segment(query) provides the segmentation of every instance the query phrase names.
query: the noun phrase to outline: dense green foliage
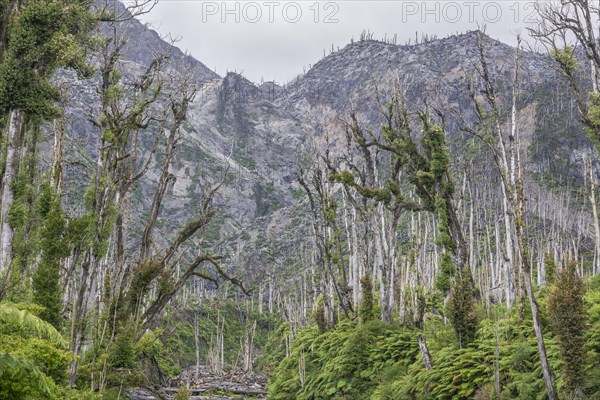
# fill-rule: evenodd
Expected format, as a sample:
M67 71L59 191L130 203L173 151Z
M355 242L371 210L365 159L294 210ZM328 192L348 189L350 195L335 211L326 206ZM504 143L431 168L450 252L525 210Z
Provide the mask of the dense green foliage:
M379 381L385 377L402 374L418 357L415 335L411 332L392 325L387 325L375 319L366 323L341 322L333 329L321 335L315 327L307 328L298 333L290 356L285 358L277 369L269 387L270 399L323 399L327 398L348 399L368 399L377 388Z
M277 366L269 385L269 399L432 399L544 399L546 394L537 352L536 338L531 328L530 313L521 320L515 307L508 312L504 306L494 306L481 321L474 341L461 348L454 339L451 326L444 323L441 317L428 314L423 331L427 334L434 368L426 371L420 356L416 338L419 332L396 325L386 325L379 321L365 323L344 321L329 331L320 334L314 326L299 331L289 355L280 362L273 361ZM600 279L592 278L587 296L587 314L578 314L583 310L581 302L570 308L583 323L592 327L579 343L581 350L573 356L587 354L585 362L581 357L578 381L585 399L600 399L600 393L594 369L598 367L600 360L597 341L600 330ZM544 319L548 353L552 369L563 372L557 380L561 398L570 398L569 380L565 376L571 369L564 364L562 338L552 336L553 316ZM569 284L578 287L568 269L561 273L562 286ZM553 291L546 300L551 304L561 297ZM546 297L540 291L540 300L543 305Z
M73 354L65 348L67 344L60 333L50 324L31 312L42 315L45 310L40 306L0 303L0 400L37 399L61 399L77 396L86 398L90 384L88 377L93 376L106 380L107 388L97 398L113 399L114 388L160 383L159 376L170 378L180 373L182 368L195 364L194 323L199 323L201 363L207 363L219 334L223 335L225 369L241 368L244 334L256 320L257 325L253 338L255 356L259 356L279 322L275 315L260 315L255 311L245 309L238 302L208 300L201 306L192 306L184 312L171 311L170 316L160 323L166 328L147 331L137 340L135 327L123 328L107 348L100 346L85 353L81 361L81 378L78 382L78 389L65 390L68 366L73 359Z
M66 350L66 343L60 334L54 327L26 309L24 305L17 305L10 303L0 303L0 399L5 400L50 399L64 399L76 394L64 388L68 363L72 360L72 354ZM31 311L40 312L41 308L30 306ZM83 396L84 392L78 395Z
M19 17L13 18L9 25L3 58L0 68L0 109L4 112L16 109L24 110L29 116L47 119L55 117L58 113L53 102L59 99L59 90L49 82L50 75L58 68L63 67L73 68L88 75L91 71L84 58L86 54L82 43L90 42L89 31L94 23L94 16L89 10L91 2L87 0L30 0L26 2L11 2L20 7L18 11L7 9Z
M69 255L66 236L67 226L60 203L60 198L53 193L50 186L46 185L38 201L38 214L43 222L39 233L40 241L41 259L33 277L33 301L45 308L39 315L59 329L62 323L61 311L62 299L62 289L60 285L60 276L61 260Z

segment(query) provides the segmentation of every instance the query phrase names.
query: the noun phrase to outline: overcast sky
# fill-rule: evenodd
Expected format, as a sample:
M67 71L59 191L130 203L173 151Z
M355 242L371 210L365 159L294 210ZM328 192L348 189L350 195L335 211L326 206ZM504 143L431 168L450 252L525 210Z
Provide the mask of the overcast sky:
M162 34L170 34L180 39L178 46L192 55L222 76L229 71L235 71L255 82L273 80L279 83L288 82L331 51L332 45L334 49L345 47L353 37L356 41L363 30L372 31L376 39L397 35L399 45L424 33L440 37L477 28L478 24L486 26L486 31L490 36L508 43L514 43L516 33L525 34L525 26L533 20L534 1L514 0L487 1L409 1L399 0L377 1L353 0L331 1L236 1L160 0L152 12L141 19Z

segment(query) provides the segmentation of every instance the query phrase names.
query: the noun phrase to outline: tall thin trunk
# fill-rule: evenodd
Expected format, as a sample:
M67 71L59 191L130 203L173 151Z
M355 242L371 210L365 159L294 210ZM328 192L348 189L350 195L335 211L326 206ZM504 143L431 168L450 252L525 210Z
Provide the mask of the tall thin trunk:
M592 58L590 61L590 70L591 74L592 88L593 92L597 93L598 91L598 72L596 68L596 64Z
M514 287L513 272L515 244L513 238L513 231L511 221L511 211L507 192L503 184L502 187L503 203L503 216L504 224L505 244L503 264L504 266L505 299L507 307L510 308L514 303Z
M12 260L12 245L13 231L8 221L8 213L13 200L13 195L12 183L18 172L19 150L24 121L24 113L20 110L12 110L9 117L8 128L7 153L4 175L2 178L2 188L0 214L0 272L8 268Z
M515 183L514 191L516 195L515 220L515 231L518 243L520 253L521 275L532 313L533 324L537 342L540 361L542 368L543 376L549 400L558 400L558 398L553 380L553 374L548 361L536 298L533 289L531 278L531 267L527 240L525 230L525 220L524 189L523 174L520 156L520 142L516 125L516 99L518 95L519 75L519 53L517 53L515 64L515 74L513 86L513 99L512 112L515 126L513 130L515 146L514 147L516 155L516 169L517 179Z
M57 195L60 195L62 187L62 174L64 146L65 125L64 110L63 115L54 122L53 137L53 150L52 163L50 171L50 179L52 187L55 189Z
M200 335L199 328L198 313L194 311L194 332L195 354L196 363L195 368L195 378L197 381L199 377L200 361Z
M431 356L429 351L428 348L425 336L421 335L420 334L417 338L423 362L426 369L427 370L432 370Z
M542 367L543 377L547 391L548 397L551 400L558 400L553 381L554 377L548 361L540 320L538 307L533 290L530 272L529 261L528 259L523 261L523 280L532 313L534 327L534 331L536 336L540 361Z
M374 260L377 265L379 285L379 300L381 307L381 317L382 321L387 323L391 322L390 295L388 292L389 278L389 270L390 266L385 253L384 243L385 239L384 234L384 226L383 205L378 204L375 209L373 215L375 230L375 236L376 256Z
M593 219L593 223L595 235L595 251L596 251L593 269L593 273L596 274L600 273L600 222L598 214L597 204L596 199L596 187L593 170L593 166L591 160L587 160L586 164L588 169L588 176L590 180L589 185L589 199L592 207Z
M82 266L82 271L80 279L79 287L76 294L71 319L71 335L70 348L76 358L71 362L69 370L69 386L74 386L78 367L78 357L81 351L84 339L84 334L86 322L89 292L94 283L93 273L90 273L91 268L91 262L89 256Z
M494 158L499 171L502 184L505 218L513 226L516 241L513 243L515 254L519 256L521 282L532 311L533 323L537 341L540 361L549 400L558 400L553 382L553 375L548 362L543 335L541 329L538 307L532 287L530 261L525 226L523 175L520 157L520 143L517 124L517 100L519 95L521 46L519 37L514 63L514 74L512 87L511 130L510 134L511 164L508 163L506 143L500 121L501 115L496 99L495 88L487 66L481 36L478 41L479 56L481 68L478 72L483 81L486 99L493 112L495 129L498 144L493 150ZM507 254L514 250L507 248ZM507 234L513 231L506 228Z

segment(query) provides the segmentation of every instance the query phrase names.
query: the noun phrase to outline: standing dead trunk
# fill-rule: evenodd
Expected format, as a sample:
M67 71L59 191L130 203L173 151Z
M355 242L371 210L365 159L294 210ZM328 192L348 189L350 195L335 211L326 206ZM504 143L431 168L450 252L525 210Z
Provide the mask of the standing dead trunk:
M251 372L253 368L253 355L254 339L257 323L254 319L252 326L246 326L244 334L244 372Z
M94 284L94 274L95 268L91 269L89 257L84 263L82 267L82 271L79 286L73 307L71 330L70 350L74 353L75 359L71 362L69 370L69 386L74 386L78 367L78 360L84 341L84 335L86 323L89 297L91 288Z
M2 189L0 213L0 273L8 268L12 260L12 245L13 231L8 221L8 213L13 200L14 195L11 185L18 172L18 166L19 150L24 120L24 113L20 110L11 110L9 118L8 127L7 150L5 170L2 180Z
M518 101L520 79L519 75L521 50L519 37L517 49L514 60L514 73L512 86L511 111L510 117L511 127L508 137L509 143L505 140L506 134L503 129L501 122L502 114L498 105L496 91L484 53L483 42L481 34L478 39L478 47L480 64L477 72L483 83L483 93L488 106L491 110L493 130L497 140L497 144L489 147L492 152L501 180L505 214L505 222L507 216L512 229L506 229L507 237L510 232L514 232L514 249L507 249L507 253L514 252L518 257L521 266L520 270L521 282L532 311L533 325L536 336L540 361L547 393L550 400L558 400L553 381L553 375L548 362L538 309L531 281L531 264L526 234L524 200L523 173L521 164L519 132L517 124L518 118L517 99ZM472 87L470 87L471 96L479 119L485 125L488 121ZM511 154L509 165L507 156L507 149Z
M593 169L593 165L590 159L585 161L585 165L587 168L587 174L586 174L589 179L589 199L591 204L593 216L593 223L595 235L595 257L593 269L593 273L596 274L600 273L600 223L598 213L596 198L596 185L594 177Z
M427 370L432 370L431 356L429 351L428 348L425 336L421 335L420 334L417 338L423 362L426 369Z
M540 361L542 367L543 377L546 386L548 398L551 400L558 400L558 396L554 388L553 378L554 379L552 371L548 362L540 319L538 307L533 290L529 264L529 259L521 261L523 262L523 279L526 292L532 313L532 317L534 326L534 331L536 336Z
M553 382L554 378L547 357L544 340L537 303L533 289L531 278L531 261L529 255L528 244L525 231L525 216L523 172L520 156L520 145L521 145L516 127L516 105L518 93L519 77L519 62L520 50L518 46L515 61L515 73L513 87L513 100L512 107L513 123L512 138L514 153L513 155L516 159L516 180L514 183L514 191L516 199L515 225L515 229L520 257L522 276L523 282L530 306L532 312L532 316L538 347L539 356L548 397L551 400L558 400L558 396Z
M515 216L516 222L516 235L521 253L522 274L521 275L532 314L534 331L536 336L540 361L542 368L543 377L546 387L548 398L551 400L559 400L554 385L554 377L548 361L543 334L540 321L538 306L533 289L531 277L531 267L527 242L525 235L524 195L522 174L520 162L518 162L517 201Z
M511 222L509 198L503 185L502 187L503 203L503 216L504 224L505 244L503 264L505 296L505 301L508 308L512 307L514 303L514 281L513 279L514 251L513 228Z
M60 196L62 187L62 175L64 147L64 140L66 125L66 120L64 108L61 111L61 116L53 124L53 151L52 162L50 170L50 181L51 185L55 190L57 195Z
M195 354L196 363L195 368L195 378L197 381L199 377L200 361L200 333L198 317L198 312L194 312L194 327L193 325L194 331Z

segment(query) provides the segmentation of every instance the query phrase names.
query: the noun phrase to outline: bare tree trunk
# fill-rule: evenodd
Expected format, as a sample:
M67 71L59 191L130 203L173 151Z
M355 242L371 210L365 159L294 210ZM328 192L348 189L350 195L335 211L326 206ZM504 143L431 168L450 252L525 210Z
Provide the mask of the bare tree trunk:
M223 317L221 324L219 339L220 362L220 368L219 366L220 371L223 371L224 365L224 319Z
M268 308L269 314L272 314L273 312L274 296L273 297L274 291L273 286L273 282L272 278L270 278L268 284Z
M529 268L524 268L523 274L525 287L530 306L531 308L535 334L536 336L540 361L542 367L543 377L547 391L548 397L551 400L558 400L558 397L554 388L553 378L553 374L549 365L545 347L545 344L541 327L538 307L533 290ZM522 262L529 264L529 260Z
M593 92L597 93L598 91L598 72L595 65L594 60L590 60L590 68L592 84L592 88Z
M513 135L514 147L516 155L516 170L517 178L514 188L514 192L516 196L515 219L515 228L520 254L520 261L523 281L532 313L532 316L538 347L539 356L548 397L551 400L559 400L553 382L554 377L548 361L543 334L542 332L538 307L533 290L531 279L531 268L527 240L525 230L525 215L523 174L520 156L520 145L521 145L516 127L516 99L518 95L519 75L519 49L518 47L515 63L515 74L513 86L513 103L512 107L513 121Z
M88 304L91 288L94 284L94 274L96 269L91 267L92 260L89 257L83 264L79 287L75 299L72 316L70 349L74 353L75 359L70 363L69 382L69 386L74 386L78 367L78 360L83 344L87 316Z
M257 320L254 320L251 328L247 326L246 327L244 335L244 372L251 372L253 368L253 355L254 337L257 324Z
M6 162L4 175L2 179L2 187L0 217L0 273L8 268L12 260L12 245L13 231L8 222L8 213L13 200L13 191L11 185L18 172L18 166L19 150L24 120L24 116L22 110L11 110L9 118L8 127L7 150Z
M593 273L596 274L600 273L600 222L598 214L597 204L596 199L596 185L593 170L593 166L591 160L588 159L585 163L587 167L590 181L589 184L589 199L591 204L593 216L593 223L595 235L595 256L593 269Z
M356 309L359 303L359 283L360 279L357 275L357 263L355 233L356 227L353 225L355 221L350 219L346 200L347 196L347 187L342 187L342 200L344 225L347 241L349 260L349 266L348 270L349 274L349 279L352 290L353 307Z
M388 292L389 288L389 277L391 265L388 262L385 246L384 225L385 224L383 212L384 214L383 204L377 204L373 212L376 253L375 261L377 266L379 285L379 301L381 308L381 318L383 322L390 323L391 321L391 304L390 306L391 294Z
M263 284L259 285L258 304L258 312L261 317L263 314L263 303L264 301L263 296L264 298L263 291Z
M423 362L426 369L427 370L432 370L431 356L429 351L428 348L425 336L421 335L420 334L417 338Z
M197 381L199 377L200 359L200 333L198 317L198 313L194 311L194 332L195 354L196 363L195 368L195 378Z
M512 89L511 128L509 136L509 142L511 154L511 161L510 166L507 160L507 145L504 133L500 123L501 113L498 107L495 88L485 58L481 35L478 40L478 46L480 62L478 73L483 82L486 100L493 112L495 133L499 144L491 147L496 165L500 174L503 192L504 210L510 224L514 231L516 241L513 244L516 253L519 257L521 279L532 311L534 330L536 335L539 356L547 392L549 400L557 400L557 396L553 381L553 375L548 362L545 345L540 323L538 308L531 280L530 258L525 228L523 174L520 157L520 143L517 124L517 100L519 93L520 76L519 78L521 49L519 37L514 63L514 73ZM473 92L471 96L476 103ZM507 234L513 230L506 229ZM476 104L477 113L480 109Z
M61 112L60 118L54 122L53 133L53 152L52 163L50 171L50 176L51 186L56 190L56 194L60 196L62 185L62 176L63 160L64 146L65 124L64 108Z

